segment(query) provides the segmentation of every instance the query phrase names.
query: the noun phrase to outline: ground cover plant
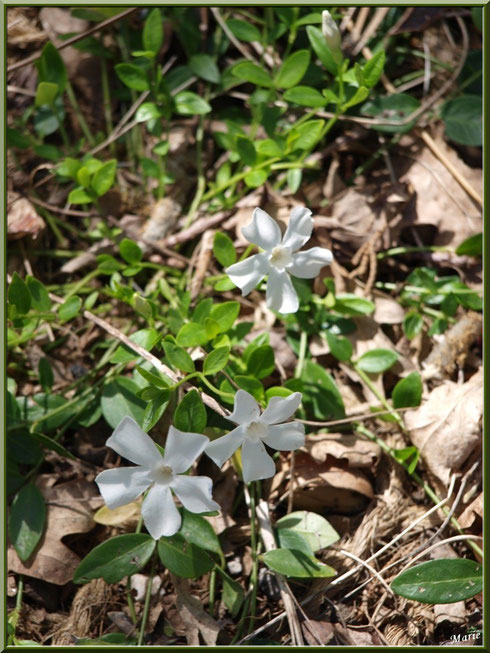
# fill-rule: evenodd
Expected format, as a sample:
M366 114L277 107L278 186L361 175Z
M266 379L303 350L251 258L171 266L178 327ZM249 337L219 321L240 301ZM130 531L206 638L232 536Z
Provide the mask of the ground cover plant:
M7 641L11 645L160 645L412 646L482 640L482 472L481 468L482 360L482 11L479 7L168 7L7 8L7 208L8 228L6 480L8 507Z

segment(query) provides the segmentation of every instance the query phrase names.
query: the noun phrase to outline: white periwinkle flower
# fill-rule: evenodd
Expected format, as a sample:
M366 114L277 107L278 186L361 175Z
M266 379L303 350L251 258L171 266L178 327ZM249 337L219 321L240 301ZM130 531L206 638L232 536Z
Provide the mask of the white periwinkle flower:
M341 41L341 37L339 29L328 10L324 10L322 13L322 32L327 45L333 53L340 52Z
M272 477L276 470L274 461L265 449L264 444L274 449L292 451L303 445L305 440L304 425L297 422L281 423L291 417L297 409L301 401L302 393L296 392L285 398L272 397L265 411L260 416L260 408L252 396L247 392L241 389L236 392L233 413L226 418L239 425L226 435L210 442L206 447L205 452L219 467L241 446L241 451L243 478L246 483L256 480Z
M323 267L331 263L333 258L330 250L318 246L305 251L298 251L311 237L313 222L311 211L304 207L297 207L292 210L286 232L282 238L278 223L259 207L254 210L252 222L241 230L246 239L265 251L252 256L225 269L225 271L233 282L242 290L242 295L248 295L267 274L266 301L268 308L283 313L295 313L299 307L299 299L290 279L290 275L302 278L315 278Z
M174 503L172 490L187 510L196 513L219 510L219 506L212 498L212 482L210 478L202 476L189 476L184 474L205 448L210 439L200 434L182 432L170 425L163 457L153 441L138 425L131 417L124 417L106 443L110 447L120 455L139 465L135 467L117 468L106 470L99 474L95 480L107 506L112 509L125 505L133 501L147 489L150 489L142 504L142 516L147 529L154 539L175 534L181 526L181 517Z

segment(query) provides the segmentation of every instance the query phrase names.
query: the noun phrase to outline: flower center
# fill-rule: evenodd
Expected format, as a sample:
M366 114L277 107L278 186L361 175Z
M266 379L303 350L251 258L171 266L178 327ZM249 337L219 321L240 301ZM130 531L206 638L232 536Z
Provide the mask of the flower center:
M249 440L256 442L264 438L267 434L267 427L265 424L258 422L251 422L246 429L246 435Z
M282 270L292 263L292 257L290 247L276 246L272 250L269 256L269 261L272 266L279 270Z
M168 485L172 480L174 476L174 473L171 467L166 465L160 465L152 471L152 477L154 481L160 484L164 485Z

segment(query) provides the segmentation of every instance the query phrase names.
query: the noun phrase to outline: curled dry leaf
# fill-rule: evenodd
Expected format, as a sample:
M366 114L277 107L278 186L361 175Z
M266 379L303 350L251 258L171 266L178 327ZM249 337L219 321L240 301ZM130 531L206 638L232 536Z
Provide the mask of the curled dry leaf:
M380 324L399 324L403 322L405 315L405 309L396 301L388 297L374 296L375 310L373 317L375 321Z
M200 633L206 645L212 646L216 645L217 638L220 631L220 626L204 609L201 601L191 595L190 590L189 583L186 579L170 574L172 579L177 596L177 609L186 625L186 630L185 635L189 646L200 646L199 635Z
M59 585L63 585L72 580L73 574L80 561L79 557L61 541L64 536L71 534L89 532L95 525L92 515L94 508L100 505L101 500L95 485L83 479L48 487L44 484L40 488L46 503L46 523L44 533L39 547L31 558L25 563L21 562L12 546L8 547L8 564L9 570Z
M483 373L481 369L465 383L461 384L446 381L431 392L426 402L416 409L405 412L405 421L413 444L417 447L431 472L447 487L451 473L459 470L478 444L481 436L481 421L483 406Z
M381 455L381 449L376 443L362 438L354 434L331 433L308 434L304 448L316 462L321 463L328 461L328 457L347 462L349 467L366 468L370 468L374 466Z
M39 216L31 202L17 193L9 191L7 195L7 235L9 240L19 239L27 235L37 238L39 234L45 227L45 221Z
M295 509L310 510L321 514L327 511L331 511L342 514L354 514L362 511L373 497L374 493L371 483L363 473L357 469L345 469L330 462L318 463L310 456L304 453L298 453L296 457L295 472L295 480L293 496L293 505Z
M480 523L480 531L483 517L483 495L481 492L465 509L463 513L457 518L462 528L469 529L473 528L476 524Z

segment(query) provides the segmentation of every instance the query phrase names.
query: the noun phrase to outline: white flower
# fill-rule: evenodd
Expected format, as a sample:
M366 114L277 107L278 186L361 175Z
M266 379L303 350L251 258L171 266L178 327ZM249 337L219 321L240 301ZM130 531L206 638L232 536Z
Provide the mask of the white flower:
M206 446L205 453L220 467L241 446L243 478L246 483L256 480L272 477L275 473L275 463L264 447L264 443L274 449L292 451L305 444L304 425L297 422L281 423L290 418L300 405L302 395L298 391L285 398L272 397L265 411L260 416L260 408L252 396L247 392L241 389L236 393L233 413L226 418L239 425L225 436L212 441Z
M341 38L339 29L328 10L324 10L322 13L322 32L327 45L333 53L340 52Z
M131 417L124 417L105 444L121 455L139 466L105 470L97 476L95 480L107 506L112 509L125 505L133 501L149 487L150 489L142 504L142 516L149 533L154 539L175 534L181 526L181 517L175 505L172 495L172 489L188 511L196 513L218 510L219 506L212 498L212 482L210 478L202 476L188 476L184 474L203 451L209 440L206 436L195 433L184 433L170 425L163 457L153 441L138 425Z
M315 278L323 267L331 262L333 257L331 251L317 246L302 252L297 251L310 239L313 227L313 221L310 210L303 207L297 207L292 210L287 229L282 240L279 225L266 212L259 208L254 209L252 222L241 230L247 240L265 250L225 269L230 278L242 291L242 295L248 295L268 273L266 301L268 308L283 313L295 313L299 307L298 297L290 279L290 275L302 278Z

